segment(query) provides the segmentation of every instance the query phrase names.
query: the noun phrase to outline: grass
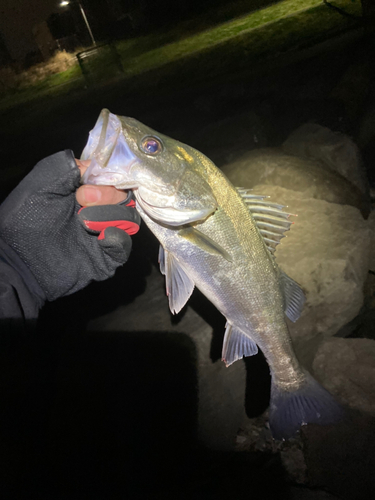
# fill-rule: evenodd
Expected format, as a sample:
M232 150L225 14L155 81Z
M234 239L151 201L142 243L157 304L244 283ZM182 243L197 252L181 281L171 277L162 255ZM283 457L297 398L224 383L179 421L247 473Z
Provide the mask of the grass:
M124 70L123 79L137 77L137 83L143 74L147 84L147 73L152 70L162 78L178 79L184 77L184 83L205 80L228 72L242 70L265 59L274 57L283 52L312 45L359 23L328 7L319 0L283 0L260 10L241 15L230 20L213 26L208 26L212 20L206 15L194 21L189 21L167 31L116 43L116 49L120 57ZM7 94L0 101L0 110L40 97L55 97L84 87L84 81L77 65L64 72L50 76L44 80L24 88L17 92ZM334 0L334 5L340 7L348 13L361 16L360 0ZM241 2L224 8L215 14L217 19L229 18L247 3ZM97 63L98 71L103 75L103 68ZM93 71L95 74L95 62L93 62Z
M19 87L9 91L0 98L0 111L5 110L14 106L37 99L51 96L56 97L62 94L84 87L85 82L78 64L65 71L48 76L29 85L25 84Z
M51 75L38 82L33 85L33 89L37 91L45 91L51 89L55 89L65 84L71 83L77 79L80 79L82 76L79 66L73 66L67 70L62 72ZM27 91L29 87L23 87L21 91Z
M266 54L273 56L278 53L294 47L305 46L313 42L320 41L334 32L342 30L353 24L352 20L343 17L337 12L328 8L318 0L287 0L221 25L190 37L148 51L129 59L125 64L129 75L140 74L152 68L158 68L183 59L194 57L198 65L201 58L201 67L207 72L207 68L216 72L220 61L220 72L225 63L229 63L229 67L247 65L250 60L257 61ZM359 1L339 0L334 4L344 8L348 12L358 15L360 10Z

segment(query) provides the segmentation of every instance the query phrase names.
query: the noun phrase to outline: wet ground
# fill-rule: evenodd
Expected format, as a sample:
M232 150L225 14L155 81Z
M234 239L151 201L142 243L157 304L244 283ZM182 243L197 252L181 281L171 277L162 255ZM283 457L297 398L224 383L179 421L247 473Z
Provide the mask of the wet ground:
M162 281L155 271L158 245L144 226L135 238L131 260L109 282L93 284L75 295L47 305L41 313L38 330L32 338L8 339L7 348L14 358L9 364L9 377L14 385L14 399L5 402L8 426L4 433L1 460L6 498L106 499L117 498L174 498L178 499L255 498L328 499L332 497L354 499L368 498L373 490L372 474L373 424L360 419L364 432L358 436L344 426L325 435L310 429L308 477L300 482L288 472L280 454L268 446L229 452L211 451L197 443L197 373L195 369L196 347L180 322L169 316ZM182 81L171 86L166 82L155 83L150 73L150 86L128 94L127 89L115 84L72 96L62 101L31 105L2 115L0 127L3 139L0 152L4 175L0 190L2 198L38 160L62 149L71 148L78 157L102 107L107 107L113 112L137 118L155 129L200 149L220 165L253 147L279 145L295 127L310 120L356 137L373 92L372 67L361 42L355 42L295 63L275 64L275 68L250 68L246 74L225 76L222 80L191 88ZM248 373L259 374L256 388L247 391L246 411L251 418L261 414L268 405L269 380L264 361L255 357L248 367ZM195 325L208 324L216 333L224 328L224 319L196 292L192 301L192 310L203 320ZM346 86L350 97L337 97L335 91L350 67L363 64L366 70ZM139 299L151 285L155 287L153 307ZM371 148L366 142L363 151L371 179ZM321 454L323 440L332 441L332 454ZM211 354L214 360L219 340L214 334ZM247 437L252 430L244 429L238 435Z

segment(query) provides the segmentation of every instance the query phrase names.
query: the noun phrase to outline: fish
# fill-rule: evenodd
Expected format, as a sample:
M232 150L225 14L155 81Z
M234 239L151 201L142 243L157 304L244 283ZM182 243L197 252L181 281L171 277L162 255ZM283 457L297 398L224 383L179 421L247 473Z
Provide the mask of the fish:
M306 423L331 424L342 418L343 409L333 396L300 365L294 351L285 316L295 322L300 316L305 300L301 287L280 269L275 259L275 249L292 223L283 206L272 202L265 196L256 195L246 188L234 186L214 163L196 149L155 131L133 118L118 116L104 108L90 134L80 159L92 161L83 178L83 183L114 186L119 189L132 189L135 195L136 207L145 223L160 242L159 259L161 273L165 274L166 288L171 313L178 314L185 305L196 287L211 301L226 319L222 358L227 366L244 357L255 355L260 348L268 363L271 374L271 390L269 414L269 424L274 439L288 439L294 437Z

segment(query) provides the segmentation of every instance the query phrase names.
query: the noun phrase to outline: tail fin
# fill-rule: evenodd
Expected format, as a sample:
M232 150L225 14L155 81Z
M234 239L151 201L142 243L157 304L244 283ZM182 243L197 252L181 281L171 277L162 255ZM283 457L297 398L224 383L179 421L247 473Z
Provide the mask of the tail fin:
M288 439L294 437L301 426L309 423L313 423L325 425L335 423L343 417L344 411L342 407L338 404L330 393L325 389L306 371L306 383L296 391L287 391L283 390L274 383L272 383L269 421L272 434L275 439Z

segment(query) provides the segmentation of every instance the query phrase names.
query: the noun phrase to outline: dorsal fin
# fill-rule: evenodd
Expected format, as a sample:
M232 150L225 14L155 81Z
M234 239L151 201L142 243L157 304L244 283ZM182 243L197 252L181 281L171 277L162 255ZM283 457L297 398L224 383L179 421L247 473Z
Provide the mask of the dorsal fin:
M283 211L284 206L280 204L274 203L268 201L269 196L261 195L255 195L251 194L251 190L240 187L242 188L236 188L247 205L251 213L269 251L272 256L275 251L276 247L284 236L284 232L290 229L290 226L294 223L288 220L288 219L292 214Z

